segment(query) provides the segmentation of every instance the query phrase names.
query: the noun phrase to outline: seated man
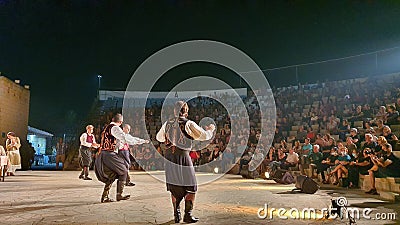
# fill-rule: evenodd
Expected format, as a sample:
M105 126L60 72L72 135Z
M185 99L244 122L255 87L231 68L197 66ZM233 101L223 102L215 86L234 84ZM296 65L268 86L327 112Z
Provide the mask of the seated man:
M328 170L330 167L335 165L335 161L337 160L338 156L338 149L337 147L333 147L331 150L330 155L321 162L322 164L322 170L321 174L322 178L322 183L327 184L330 182L326 179L325 174L324 172Z
M398 177L400 177L400 159L395 156L392 152L392 148L391 144L388 143L384 145L382 149L386 152L381 159L375 156L371 156L371 160L374 165L370 170L368 170L369 175L371 184L371 189L365 193L370 194L377 195L378 193L375 186L375 178Z
M281 169L287 170L291 167L295 167L297 166L299 161L299 157L297 153L294 151L294 147L290 149L285 161L280 165Z
M317 174L322 173L323 173L323 163L322 165L323 156L322 152L320 150L320 146L317 144L316 143L313 147L313 151L311 155L310 154L310 159L311 163L309 168L311 169L311 176L312 178L316 178L314 175L314 170L316 167L317 171Z

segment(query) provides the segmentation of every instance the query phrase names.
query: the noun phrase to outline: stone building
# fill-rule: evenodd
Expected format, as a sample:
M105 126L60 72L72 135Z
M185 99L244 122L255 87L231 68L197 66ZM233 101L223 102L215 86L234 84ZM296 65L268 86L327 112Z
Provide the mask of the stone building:
M21 140L26 140L28 131L29 106L30 104L30 92L29 85L21 86L19 80L13 81L5 77L0 75L0 144L4 146L7 137L6 136L7 132L14 131L18 137L19 136Z

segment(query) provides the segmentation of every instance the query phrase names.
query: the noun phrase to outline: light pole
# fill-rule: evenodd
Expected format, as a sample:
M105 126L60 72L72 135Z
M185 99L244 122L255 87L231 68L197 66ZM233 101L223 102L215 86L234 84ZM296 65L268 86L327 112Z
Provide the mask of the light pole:
M101 75L97 75L98 81L98 98L100 101L100 94L101 80L102 76Z

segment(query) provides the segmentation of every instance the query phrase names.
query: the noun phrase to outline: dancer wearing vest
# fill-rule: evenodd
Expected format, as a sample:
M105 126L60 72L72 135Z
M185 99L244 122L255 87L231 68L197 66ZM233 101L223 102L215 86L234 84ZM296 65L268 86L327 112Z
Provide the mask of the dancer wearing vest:
M99 144L96 143L95 136L93 135L93 131L94 127L91 125L87 125L86 128L86 132L81 135L80 138L79 158L80 166L83 168L81 174L79 175L79 179L89 180L93 180L89 176L89 167L91 163L92 159L91 158L91 148L98 148Z
M117 140L123 143L129 143L123 131L120 127L123 122L123 118L121 114L116 114L113 118L112 122L106 126L102 133L101 138L101 145L95 161L95 172L97 177L100 182L106 183L101 197L101 203L108 202L113 202L114 200L109 197L109 192L111 188L113 182L118 178L117 185L116 201L124 200L128 200L130 197L130 195L123 196L123 191L128 171L124 159L118 155Z
M197 140L201 141L210 140L216 127L211 123L205 130L192 121L187 119L189 109L187 104L183 101L179 101L175 103L174 110L174 117L165 122L162 126L156 137L159 142L165 142L167 149L165 155L166 160L165 170L167 190L171 192L171 197L174 210L174 217L175 223L179 223L181 219L180 207L180 203L184 198L185 202L185 212L183 221L187 223L194 223L200 220L192 215L193 206L197 189L197 185L194 168L189 154L192 149L192 141Z
M131 164L130 156L130 150L129 146L132 145L139 145L147 143L150 141L134 137L129 134L132 127L128 124L124 124L123 127L123 132L125 133L125 137L127 141L128 142L123 143L122 141L118 140L117 139L118 145L118 155L122 158L124 159L128 172L129 172L129 168ZM127 173L126 184L124 185L129 186L135 186L135 185L131 180L129 174L130 173Z

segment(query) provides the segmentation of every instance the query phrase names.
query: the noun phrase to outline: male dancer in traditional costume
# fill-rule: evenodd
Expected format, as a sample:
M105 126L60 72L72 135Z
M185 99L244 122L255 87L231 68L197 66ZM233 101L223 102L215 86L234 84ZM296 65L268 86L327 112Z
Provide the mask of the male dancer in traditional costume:
M128 124L124 124L123 127L123 131L125 134L125 138L127 142L123 143L122 141L118 140L117 139L118 145L118 155L122 158L124 159L126 166L129 173L129 168L131 164L130 156L130 152L129 145L138 145L148 143L150 141L134 137L129 134L132 127ZM135 186L135 184L131 182L131 180L128 172L126 181L126 186Z
M97 177L99 181L105 183L105 185L101 199L101 202L110 202L114 201L108 195L113 182L118 178L117 185L116 201L124 200L128 200L130 197L130 195L122 195L128 172L124 159L119 156L117 152L118 151L117 140L122 143L129 143L124 132L120 127L123 122L123 116L120 114L116 114L113 118L112 122L106 126L102 133L101 142L101 146L97 155L95 163L95 172Z
M98 148L100 145L96 143L95 137L93 134L93 129L94 129L93 125L87 125L86 128L86 132L81 135L80 138L79 158L80 166L83 168L81 173L78 179L91 180L93 179L89 177L89 167L91 163L92 159L91 158L91 148Z
M174 110L174 117L165 122L158 133L156 137L159 142L165 142L167 147L166 155L165 156L168 161L166 161L165 169L167 190L171 192L171 196L174 209L174 217L175 223L179 223L181 218L180 207L180 203L182 199L185 199L185 213L183 221L187 223L196 223L199 219L192 216L193 205L197 189L197 185L194 168L189 154L192 149L192 141L197 140L201 141L210 140L216 127L211 123L205 130L199 126L194 122L187 119L189 109L187 104L183 101L179 101L175 103Z

